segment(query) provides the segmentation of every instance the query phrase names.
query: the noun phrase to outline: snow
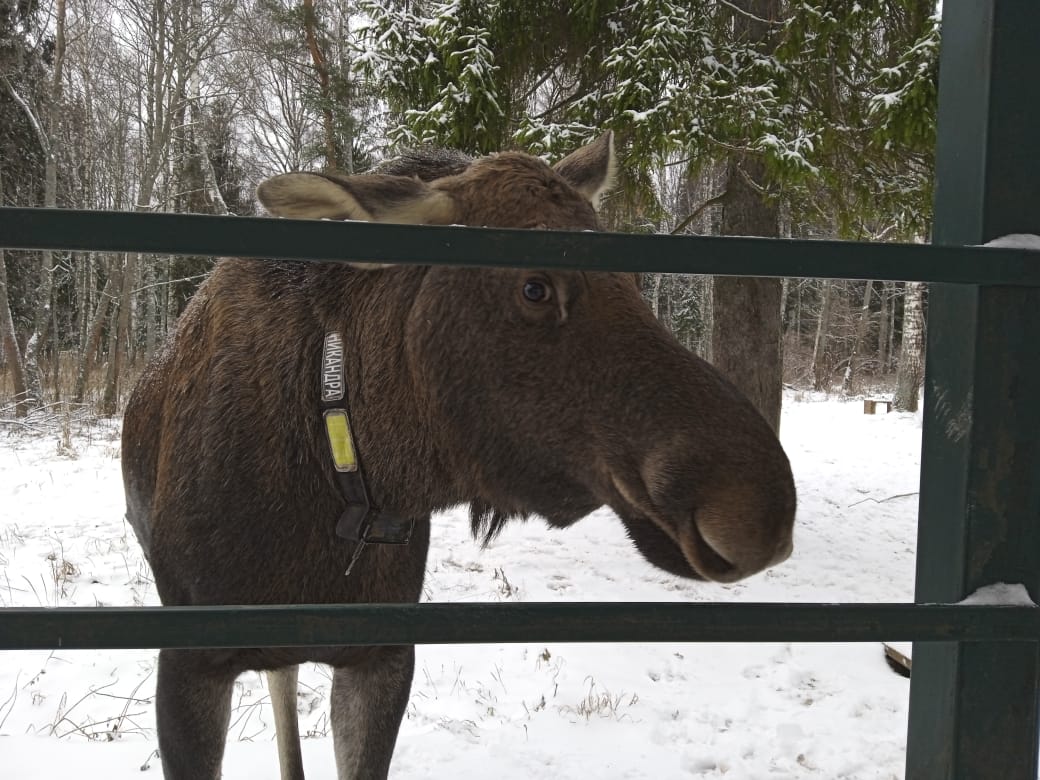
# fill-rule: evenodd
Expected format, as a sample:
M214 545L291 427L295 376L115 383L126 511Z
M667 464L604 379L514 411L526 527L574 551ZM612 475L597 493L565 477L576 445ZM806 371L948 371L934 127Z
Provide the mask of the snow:
M995 605L1036 607L1024 585L1019 584L995 583L978 589L958 603L964 605Z
M902 777L909 682L888 670L878 644L593 644L531 643L499 646L435 646L418 648L416 673L390 776L401 779L484 776L490 767L501 780L541 777L792 779L891 780ZM794 555L785 565L729 587L681 580L654 569L637 557L612 513L600 510L568 531L552 532L536 521L511 526L485 552L469 538L467 514L461 509L436 517L424 599L439 602L518 601L750 601L847 602L912 601L921 417L907 414L863 415L861 403L788 396L781 431L798 482L799 508ZM117 424L106 423L75 432L63 445L58 434L28 436L0 428L0 606L158 604L147 566L124 520ZM8 652L0 669L0 751L4 778L160 778L154 723L155 651ZM263 677L249 672L236 685L224 774L228 780L276 775L273 722ZM299 705L308 778L330 780L335 777L328 713L330 674L319 666L302 668Z
M656 107L645 111L626 110L623 114L628 117L634 124L647 121L656 111Z
M1003 248L1012 248L1036 250L1040 250L1040 236L1029 234L1009 234L992 240L984 245L988 247Z

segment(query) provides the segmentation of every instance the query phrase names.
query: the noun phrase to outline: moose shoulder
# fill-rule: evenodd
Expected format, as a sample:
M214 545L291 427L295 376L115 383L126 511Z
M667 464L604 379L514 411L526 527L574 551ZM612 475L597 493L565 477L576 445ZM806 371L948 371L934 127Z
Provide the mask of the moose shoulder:
M160 597L165 605L414 602L421 596L431 512L468 502L475 536L491 538L509 518L538 514L557 527L568 526L603 504L614 509L639 552L652 564L680 576L731 583L789 556L796 497L788 460L770 428L747 400L707 364L683 349L654 319L630 274L432 267L383 267L359 257L354 265L222 260L192 300L171 340L137 384L127 409L122 440L128 517L152 567ZM332 721L339 778L385 778L413 676L414 648L343 648L160 651L157 687L158 733L166 778L219 778L234 678L246 669L280 670L271 674L283 778L302 778L295 708L295 665L308 660L333 665ZM476 160L449 156L388 167L390 173L344 176L297 173L274 177L260 185L257 195L271 213L287 217L576 230L597 229L596 205L614 176L613 140L609 133L551 167L525 154L504 153ZM341 525L358 484L382 517L413 528L408 544L359 544ZM323 359L345 387L342 456L350 462L339 471L330 450L329 405L323 394Z

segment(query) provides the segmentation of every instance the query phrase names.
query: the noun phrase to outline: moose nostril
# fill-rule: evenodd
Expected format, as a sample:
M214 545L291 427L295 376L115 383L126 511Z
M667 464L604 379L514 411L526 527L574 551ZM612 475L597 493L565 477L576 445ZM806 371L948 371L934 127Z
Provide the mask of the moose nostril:
M747 575L740 566L736 565L717 549L703 533L694 519L689 528L680 532L680 546L691 567L699 574L709 580L726 583L736 581Z
M786 560L793 551L791 525L781 522L770 522L760 513L749 512L747 506L738 506L731 503L726 507L716 504L696 510L692 525L696 532L691 537L691 548L686 554L691 557L691 565L706 565L709 569L703 573L712 579L727 582L747 577ZM725 562L724 568L718 562Z
M738 581L784 561L791 555L794 512L793 491L764 489L763 485L732 479L706 486L691 477L690 470L676 466L672 449L653 454L645 460L639 473L640 480L623 479L611 473L613 487L626 503L652 521L675 546L689 568L695 575L708 580L725 583Z

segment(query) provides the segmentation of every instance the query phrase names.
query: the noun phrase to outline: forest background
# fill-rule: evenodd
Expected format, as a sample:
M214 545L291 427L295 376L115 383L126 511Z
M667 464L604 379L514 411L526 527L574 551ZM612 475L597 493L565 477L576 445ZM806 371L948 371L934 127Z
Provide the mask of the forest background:
M931 0L573 0L384 0L0 0L0 205L255 215L253 187L265 177L285 171L334 169L359 174L401 149L437 144L475 155L514 148L556 160L609 128L616 132L622 181L603 209L606 229L634 232L927 242L930 230L940 22ZM645 274L643 292L657 316L683 344L715 363L745 390L775 427L783 385L855 396L892 392L898 409L916 410L923 369L926 287L916 283ZM208 257L0 250L0 419L14 423L34 410L77 409L112 416L214 261Z

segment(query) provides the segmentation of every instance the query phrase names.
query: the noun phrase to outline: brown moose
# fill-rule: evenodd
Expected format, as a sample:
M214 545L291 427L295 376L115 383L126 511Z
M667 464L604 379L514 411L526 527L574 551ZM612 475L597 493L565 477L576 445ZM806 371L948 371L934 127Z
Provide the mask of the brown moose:
M491 538L508 518L539 514L553 527L566 527L603 504L615 510L639 552L653 565L679 576L732 583L789 557L796 497L789 463L772 430L747 400L709 365L686 351L654 320L632 274L318 263L221 260L193 298L163 352L154 360L132 393L125 416L123 462L128 519L144 549L164 605L416 602L423 582L431 512L469 502L474 535ZM386 778L413 674L414 647L161 650L158 663L157 722L163 769L168 780L212 780L219 777L234 681L243 670L269 670L283 779L303 778L295 703L297 665L308 660L334 667L330 710L339 778ZM552 166L522 153L504 153L470 161L457 156L396 165L397 173L344 176L291 173L261 183L257 197L271 213L285 217L574 230L596 229L598 198L610 187L615 161L610 133ZM328 333L339 340L350 447L337 456L356 460L373 507L415 526L408 544L363 544L336 534L348 497L325 415L322 362L328 358Z

